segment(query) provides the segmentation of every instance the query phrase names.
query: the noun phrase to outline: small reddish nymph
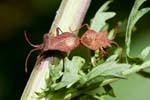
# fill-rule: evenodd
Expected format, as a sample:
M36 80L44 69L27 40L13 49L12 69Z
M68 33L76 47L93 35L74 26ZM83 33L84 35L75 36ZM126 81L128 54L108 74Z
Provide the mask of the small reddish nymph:
M112 43L116 45L118 48L118 44L117 43L113 41L108 39L107 36L107 32L97 32L91 29L90 28L88 24L83 24L85 25L81 25L83 26L81 27L86 26L88 30L85 32L81 38L81 43L88 48L92 50L96 50L100 49L100 52L102 56L106 54L107 53L104 49L104 48L113 46L111 45Z

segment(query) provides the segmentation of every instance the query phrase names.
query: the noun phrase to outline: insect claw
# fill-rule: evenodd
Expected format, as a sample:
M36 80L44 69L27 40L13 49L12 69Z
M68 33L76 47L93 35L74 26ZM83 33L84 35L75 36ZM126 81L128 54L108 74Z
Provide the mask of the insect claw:
M59 32L60 31L62 35L63 31L58 27L56 29L57 36L60 35Z

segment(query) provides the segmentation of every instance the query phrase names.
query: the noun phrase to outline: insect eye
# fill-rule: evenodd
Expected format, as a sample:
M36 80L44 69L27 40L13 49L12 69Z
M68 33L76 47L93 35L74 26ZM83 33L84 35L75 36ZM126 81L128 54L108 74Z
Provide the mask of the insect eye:
M49 38L49 34L44 34L44 40Z

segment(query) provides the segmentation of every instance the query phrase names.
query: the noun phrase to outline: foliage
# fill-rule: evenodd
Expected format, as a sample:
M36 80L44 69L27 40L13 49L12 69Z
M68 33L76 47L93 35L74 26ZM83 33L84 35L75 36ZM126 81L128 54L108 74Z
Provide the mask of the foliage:
M127 56L131 56L130 55L129 52L130 54L130 49L131 37L132 31L134 26L139 19L145 14L150 11L150 7L140 9L140 6L147 0L136 0L129 16L129 17L126 30L126 38L125 43L126 41L126 48L127 46L126 51Z
M131 56L130 53L131 34L134 27L134 26L141 17L149 11L150 11L150 7L139 9L141 6L146 0L136 0L134 4L127 23L126 34L125 38L126 52L126 56L122 56L122 48L117 48L113 51L114 52L107 55L109 56L104 57L98 54L100 52L96 51L91 51L94 52L94 55L91 55L91 62L88 62L84 59L78 56L72 56L71 60L67 57L66 57L60 61L58 65L49 65L49 78L47 82L47 88L43 89L43 92L40 93L36 92L36 95L37 93L39 99L44 98L48 100L103 100L103 96L108 95L115 97L115 95L110 83L115 80L121 79L125 79L127 75L131 74L131 73L143 71L143 69L150 67L150 59L147 59L150 53L150 48L149 46L144 49L139 56L135 57ZM110 25L105 22L109 19L115 16L117 14L114 12L105 12L108 8L108 4L109 4L113 1L107 1L103 6L99 8L91 22L90 27L92 29L98 32L103 30L105 26L109 26Z

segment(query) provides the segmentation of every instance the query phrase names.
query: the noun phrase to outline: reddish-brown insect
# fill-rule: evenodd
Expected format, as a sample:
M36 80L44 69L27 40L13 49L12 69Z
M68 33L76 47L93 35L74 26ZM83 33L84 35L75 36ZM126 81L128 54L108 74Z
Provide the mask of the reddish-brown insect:
M85 32L81 38L81 43L88 48L92 50L96 50L100 49L100 52L102 56L106 54L107 53L104 49L104 48L109 47L111 47L112 42L113 43L118 47L118 44L117 43L113 41L108 39L107 36L107 32L99 32L99 33L91 29L90 29L88 24L83 24L85 25L81 25L83 26L81 27L86 26L88 30Z
M41 54L44 52L51 50L56 50L64 52L68 52L76 48L80 43L80 39L74 34L67 32L62 32L59 27L58 29L57 27L56 32L57 30L57 36L51 36L51 35L47 33L48 34L44 34L43 41L43 43L39 45L33 45L29 40L26 34L26 32L24 32L25 38L28 43L33 47L35 48L31 50L28 55L26 59L25 66L25 70L27 73L27 65L28 59L32 52L36 50L41 50L41 51L40 55ZM59 30L63 33L59 35Z

